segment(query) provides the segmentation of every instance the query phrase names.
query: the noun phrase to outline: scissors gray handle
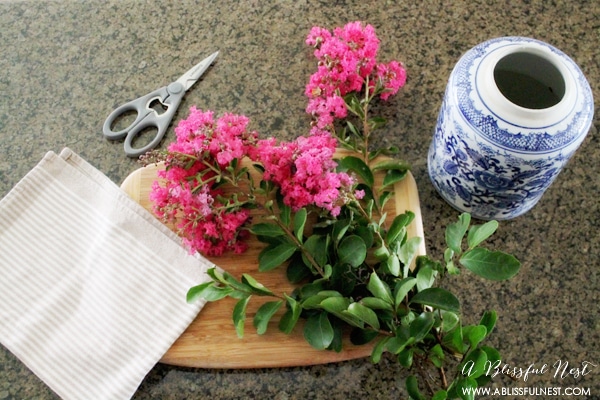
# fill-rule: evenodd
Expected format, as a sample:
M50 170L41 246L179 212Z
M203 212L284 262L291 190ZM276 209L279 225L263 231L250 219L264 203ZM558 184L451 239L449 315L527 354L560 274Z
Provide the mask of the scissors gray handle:
M166 87L158 89L146 95L117 107L108 117L105 121L103 127L103 133L106 138L110 140L119 140L125 138L124 147L125 153L130 157L137 157L145 153L159 145L166 132L180 102L184 93L183 86L176 82ZM157 128L158 131L153 139L143 147L133 148L132 142L141 132L148 128ZM126 128L118 131L113 131L112 126L121 115L133 111L137 113L135 120ZM150 105L154 100L158 100L163 104L167 106L167 110L163 113L159 115Z

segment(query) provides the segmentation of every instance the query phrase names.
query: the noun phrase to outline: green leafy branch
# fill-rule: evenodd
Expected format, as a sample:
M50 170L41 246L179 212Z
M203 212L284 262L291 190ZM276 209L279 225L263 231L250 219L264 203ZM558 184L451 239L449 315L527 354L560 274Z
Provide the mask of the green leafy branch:
M267 296L276 299L262 303L253 321L258 334L266 332L269 321L284 304L287 310L279 322L279 329L286 334L291 333L302 315L306 320L303 330L305 340L316 349L341 350L343 326L352 327L351 339L354 344L364 344L377 339L371 354L371 362L378 363L385 352L395 356L400 364L407 368L429 362L440 371L442 389L430 393L437 399L457 397L461 392L459 388L481 386L491 379L485 372L486 362L493 363L500 359L498 351L491 347L479 345L493 330L497 317L494 311L485 312L478 325L462 325L459 299L449 291L434 284L446 273L455 275L463 267L484 278L495 280L508 279L518 272L520 264L513 256L479 247L482 242L493 234L497 227L496 222L470 226L470 215L462 214L456 222L446 228L447 249L444 254L444 263L437 262L426 256L416 256L416 239L407 237L406 228L415 216L409 212L396 216L388 229L378 224L361 225L346 218L316 229L320 233L304 238L306 211L301 211L287 220L295 228L283 230L276 223L261 223L253 227L254 233L268 244L259 258L261 268L269 270L288 261L288 277L295 282L305 282L290 295L274 293L245 273L239 281L227 273L214 269L209 273L214 280L191 289L187 300L193 301L198 298L215 301L227 296L238 300L233 312L233 321L238 335L242 336L247 306L252 296ZM449 383L444 363L460 357L458 372ZM413 398L424 398L418 388L416 377L412 375L407 379L407 388ZM372 232L375 228L380 232L386 252L374 245ZM373 265L366 262L369 251L378 257ZM407 268L414 258L416 265L414 271ZM312 261L323 268L321 272L312 267ZM303 252L313 257L310 262ZM289 239L291 233L296 240ZM467 375L460 372L469 370Z
M300 320L304 321L302 330L305 340L315 349L341 351L344 332L349 328L351 342L356 345L372 343L371 361L377 363L386 354L414 373L406 379L406 387L411 399L431 398L438 400L463 397L463 389L483 386L491 379L485 367L500 360L499 351L483 343L493 330L497 319L496 311L485 311L477 325L464 325L459 298L447 288L447 279L466 270L482 278L497 281L508 280L519 272L520 263L514 256L480 246L499 229L496 221L472 225L470 214L461 214L457 221L447 226L445 233L446 248L440 261L418 253L423 238L408 236L408 228L416 216L409 210L388 220L385 205L394 196L394 185L407 176L410 167L404 162L380 156L397 153L396 147L373 151L369 149L371 132L384 126L384 119L368 115L373 96L366 89L363 95L352 94L345 98L348 111L358 122L345 121L344 127L336 132L340 144L354 153L338 159L338 171L353 173L359 181L354 189L365 191L361 200L351 195L336 219L315 209L304 208L294 212L280 200L275 186L262 180L252 193L266 197L266 201L257 205L266 211L264 220L253 225L249 230L265 246L258 256L259 273L285 266L288 280L297 286L292 293L274 293L247 273L238 278L216 268L209 270L211 281L190 289L187 300L217 301L227 296L237 300L231 317L238 336L243 337L247 307L252 299L263 299L252 321L257 333L264 334L278 311L285 309L277 328L288 335L295 330ZM427 368L437 369L439 377L432 380ZM449 373L449 368L456 368L455 373Z

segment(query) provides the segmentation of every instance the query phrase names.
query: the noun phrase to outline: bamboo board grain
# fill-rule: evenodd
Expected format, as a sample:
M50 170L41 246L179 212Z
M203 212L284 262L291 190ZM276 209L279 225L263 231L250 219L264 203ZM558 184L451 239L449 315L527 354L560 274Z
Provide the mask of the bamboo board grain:
M248 307L244 338L240 339L236 335L231 316L235 300L227 298L217 302L206 304L198 316L165 354L161 362L173 365L204 368L257 368L303 366L328 363L366 357L371 353L372 345L356 346L352 345L346 335L342 352L320 351L312 348L303 340L301 322L289 336L277 330L277 324L283 313L283 309L273 317L269 330L263 335L257 335L251 322L259 305L258 301L251 301ZM290 294L294 287L285 278L285 268L281 267L270 272L258 273L257 255L264 246L257 241L252 240L246 253L239 255L232 254L208 258L215 264L239 278L242 273L250 273L262 283L276 292ZM395 185L395 198L389 201L386 207L388 215L395 215L409 210L415 213L416 217L409 227L409 237L418 236L424 238L417 186L410 172L405 179ZM152 207L149 197L152 183L157 179L157 169L162 166L151 165L136 170L123 181L121 188L137 202L150 211ZM418 254L425 254L424 240ZM254 216L255 221L260 216ZM379 176L379 183L383 177Z

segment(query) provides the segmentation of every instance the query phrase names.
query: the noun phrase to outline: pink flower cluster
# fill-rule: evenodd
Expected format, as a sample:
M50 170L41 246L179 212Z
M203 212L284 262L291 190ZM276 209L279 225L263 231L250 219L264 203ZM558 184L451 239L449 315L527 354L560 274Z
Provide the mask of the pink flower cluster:
M298 138L291 142L278 142L274 139L258 140L256 132L247 132L248 118L228 113L216 120L211 111L204 112L192 106L189 117L181 121L175 129L177 140L169 145L165 162L166 168L158 173L160 180L154 182L150 196L155 214L164 221L175 224L186 245L193 251L198 251L206 255L220 255L227 251L242 252L248 247L244 240L248 233L243 227L249 222L250 214L246 207L227 207L221 185L217 185L217 177L235 160L242 160L245 156L264 167L264 178L278 185L285 201L294 211L312 204L329 211L334 216L338 215L349 191L355 182L348 174L335 172L336 164L333 158L337 141L329 133L317 130L309 136Z
M312 204L329 211L334 216L338 216L346 196L355 182L348 174L334 171L337 165L333 158L336 146L336 139L325 132L316 132L307 137L302 136L291 142L282 142L278 144L274 138L258 141L256 148L251 154L253 160L262 164L265 170L263 178L278 185L283 196L283 201L295 211Z
M388 63L377 63L376 58L380 42L375 33L375 29L370 25L363 26L360 22L352 22L341 28L336 28L332 32L319 27L312 27L305 43L315 48L314 55L319 61L317 70L311 77L304 93L310 98L306 111L314 116L317 120L317 126L322 129L332 124L335 119L343 118L347 116L343 98L348 93L361 91L364 85L368 82L368 89L370 93L377 89L381 89L380 98L386 100L400 89L406 82L406 72L403 66L395 61Z
M243 240L248 231L240 229L248 222L250 215L248 209L237 207L228 208L221 200L222 193L214 181L219 169L227 166L235 159L240 159L247 155L249 148L255 143L256 133L247 131L248 117L231 114L226 114L215 121L211 111L204 112L192 107L188 118L181 121L175 129L177 140L169 145L165 162L166 168L157 174L161 180L154 182L150 196L155 214L165 222L175 223L186 245L193 251L198 251L207 255L219 255L232 250L237 253L243 252L248 247Z
M246 116L226 113L215 122L212 110L204 112L191 106L190 113L187 119L181 121L175 129L177 141L170 144L168 151L176 153L181 153L200 158L208 151L209 158L217 161L219 166L224 167L228 165L235 159L240 159L247 154L249 148L257 137L256 133L246 131L249 120Z
M234 162L247 157L264 168L263 179L276 183L282 195L284 203L294 210L313 205L330 212L333 217L339 215L342 205L355 198L362 198L365 192L357 191L349 196L356 180L345 172L336 172L337 165L333 158L338 140L330 134L334 120L347 117L347 107L343 97L351 92L365 90L379 95L385 100L405 84L406 74L402 65L396 62L381 65L376 62L379 41L372 26L354 22L330 32L317 26L312 29L307 39L308 44L315 47L315 55L319 61L318 70L311 77L305 93L310 99L306 110L316 118L310 134L289 142L278 142L274 139L259 140L256 132L248 132L248 117L228 113L215 120L212 111L203 112L192 106L188 118L181 121L175 129L176 141L170 144L164 158L166 168L159 172L159 181L154 182L150 196L155 214L165 222L174 224L191 251L198 251L206 255L220 255L227 251L243 252L247 246L244 239L249 233L244 227L249 223L250 214L244 202L239 202L239 196L227 196L222 189L225 175Z

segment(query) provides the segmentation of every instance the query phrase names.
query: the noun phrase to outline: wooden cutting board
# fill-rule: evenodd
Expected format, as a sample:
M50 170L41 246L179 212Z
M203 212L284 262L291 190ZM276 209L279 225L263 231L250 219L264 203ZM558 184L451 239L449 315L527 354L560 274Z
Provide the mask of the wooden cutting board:
M268 331L263 335L258 335L252 323L256 311L264 299L254 297L248 306L244 338L238 338L232 322L232 311L236 300L227 298L217 302L206 304L198 316L167 352L160 362L173 365L206 368L256 368L302 366L328 363L366 357L370 355L373 344L358 346L352 345L347 337L344 340L344 350L340 352L315 350L307 344L302 335L302 320L290 335L280 332L276 326L284 311L283 307L272 319ZM252 240L246 253L239 255L234 254L208 258L214 263L238 278L244 273L249 273L266 286L276 292L290 294L294 288L286 279L284 266L268 272L258 272L257 256L264 245L256 240ZM415 213L416 217L409 227L409 237L418 236L424 238L417 186L410 172L405 179L395 185L395 198L387 202L386 209L389 217L409 210ZM157 178L156 172L161 166L150 165L135 171L125 179L121 186L124 191L150 212L153 206L148 197L153 183ZM425 246L423 241L418 254L425 254ZM256 222L260 216L254 216ZM384 178L378 176L379 182Z

